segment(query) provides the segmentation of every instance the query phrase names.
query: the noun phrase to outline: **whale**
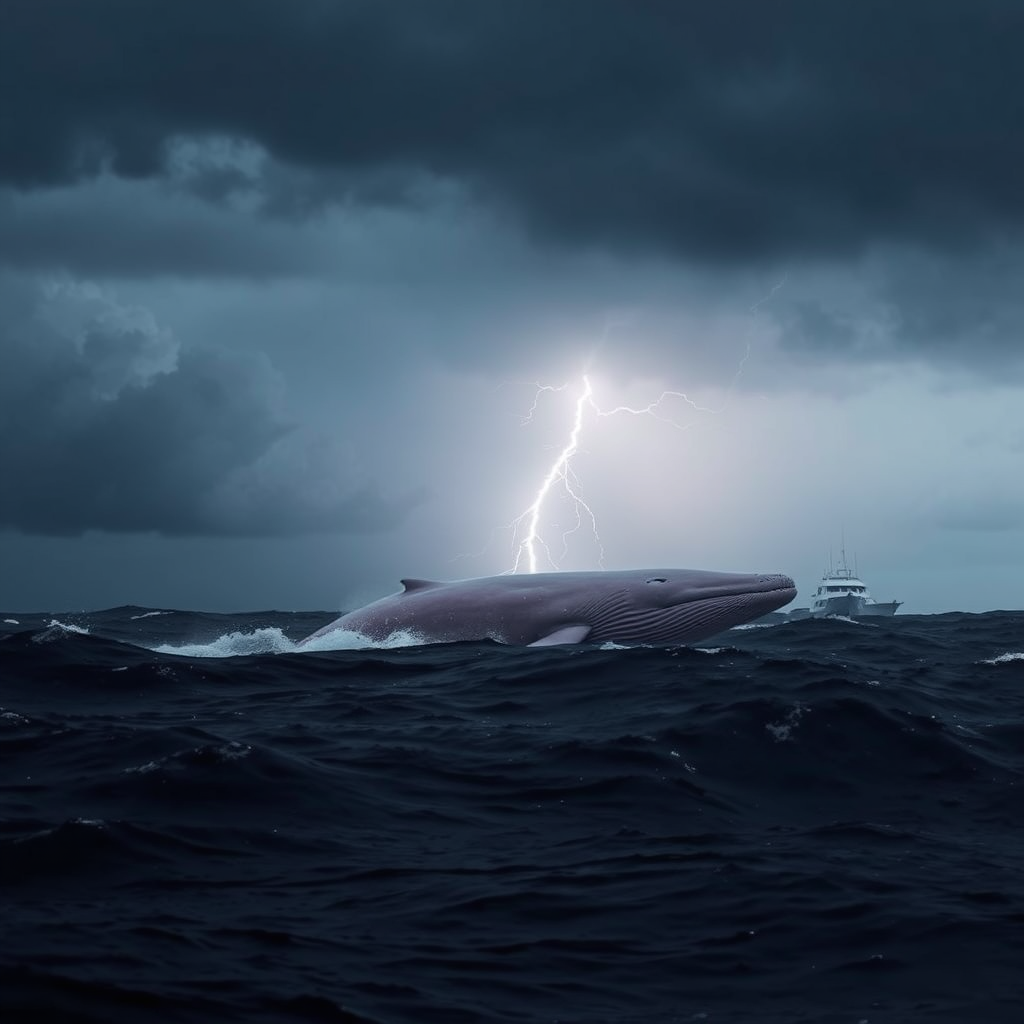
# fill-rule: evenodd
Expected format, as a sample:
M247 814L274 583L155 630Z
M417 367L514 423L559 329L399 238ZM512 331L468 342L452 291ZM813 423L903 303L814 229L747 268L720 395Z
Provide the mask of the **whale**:
M679 646L693 643L776 610L794 599L797 590L789 576L682 569L633 569L610 571L573 571L503 575L444 581L410 578L401 580L402 590L342 615L299 642L299 647L338 630L359 634L370 641L382 642L399 633L411 635L416 643L426 644L489 640L508 645L533 647L585 643L613 643L623 645Z

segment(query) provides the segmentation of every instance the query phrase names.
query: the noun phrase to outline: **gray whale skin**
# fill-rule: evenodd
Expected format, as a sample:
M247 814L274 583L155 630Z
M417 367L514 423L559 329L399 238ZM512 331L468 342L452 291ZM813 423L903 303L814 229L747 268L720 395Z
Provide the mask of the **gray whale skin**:
M337 630L354 631L374 641L383 641L397 631L409 631L424 643L491 640L510 645L539 646L588 642L672 646L693 643L782 607L796 596L795 586L788 576L731 573L681 569L645 569L641 570L542 573L492 576L444 582L415 579L402 579L403 590L343 615L303 640L300 645Z

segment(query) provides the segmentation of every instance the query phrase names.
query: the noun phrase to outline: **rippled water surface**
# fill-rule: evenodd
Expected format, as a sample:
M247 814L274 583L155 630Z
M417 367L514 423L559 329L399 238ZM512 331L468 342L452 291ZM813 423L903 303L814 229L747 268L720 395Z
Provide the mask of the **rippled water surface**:
M874 623L823 620L730 631L697 649L508 648L485 643L297 653L292 642L331 619L329 614L224 616L123 607L89 615L0 613L0 1021L623 1022L1020 1022L1024 1000L1024 613L900 617Z

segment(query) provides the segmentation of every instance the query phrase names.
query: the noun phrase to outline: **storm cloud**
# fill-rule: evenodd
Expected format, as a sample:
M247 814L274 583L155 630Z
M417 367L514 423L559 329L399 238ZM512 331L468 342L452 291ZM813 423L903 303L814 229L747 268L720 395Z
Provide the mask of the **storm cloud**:
M301 433L286 414L282 382L264 355L184 347L144 309L120 306L93 287L55 285L43 292L8 282L3 289L4 321L0 327L5 372L0 378L0 459L8 483L0 493L0 525L42 534L73 534L92 529L120 532L154 531L172 535L270 536L320 532L370 531L394 527L415 499L386 500L375 485L355 474L344 445Z
M326 198L408 202L416 180L448 180L522 220L544 238L732 262L801 255L846 256L879 239L958 249L1019 228L1024 209L1021 180L1024 63L1018 58L1024 8L1011 0L908 0L904 3L789 0L768 4L737 0L701 5L664 2L448 0L427 4L406 0L291 4L261 0L163 3L156 0L10 1L0 16L0 180L23 190L72 182L104 169L125 178L163 177L181 140L238 140L266 152L271 164L196 172L191 186L215 202L231 194L262 193L267 211L300 211Z
M73 605L133 601L330 608L389 592L403 575L446 577L507 571L514 562L512 532L582 411L572 479L596 522L558 486L539 523L552 566L582 568L680 564L787 571L808 586L843 530L878 588L921 610L1019 605L1024 419L1024 173L1024 6L1014 0L729 0L705 5L668 0L221 0L8 0L0 5L0 466L0 604ZM596 407L576 407L587 373Z

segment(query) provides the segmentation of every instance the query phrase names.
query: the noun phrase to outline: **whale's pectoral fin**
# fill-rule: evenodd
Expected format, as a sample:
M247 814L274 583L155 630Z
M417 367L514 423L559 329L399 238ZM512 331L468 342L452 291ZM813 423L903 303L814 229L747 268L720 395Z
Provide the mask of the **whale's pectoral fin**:
M562 627L543 637L529 644L530 647L580 643L585 640L591 630L590 625L573 625Z

